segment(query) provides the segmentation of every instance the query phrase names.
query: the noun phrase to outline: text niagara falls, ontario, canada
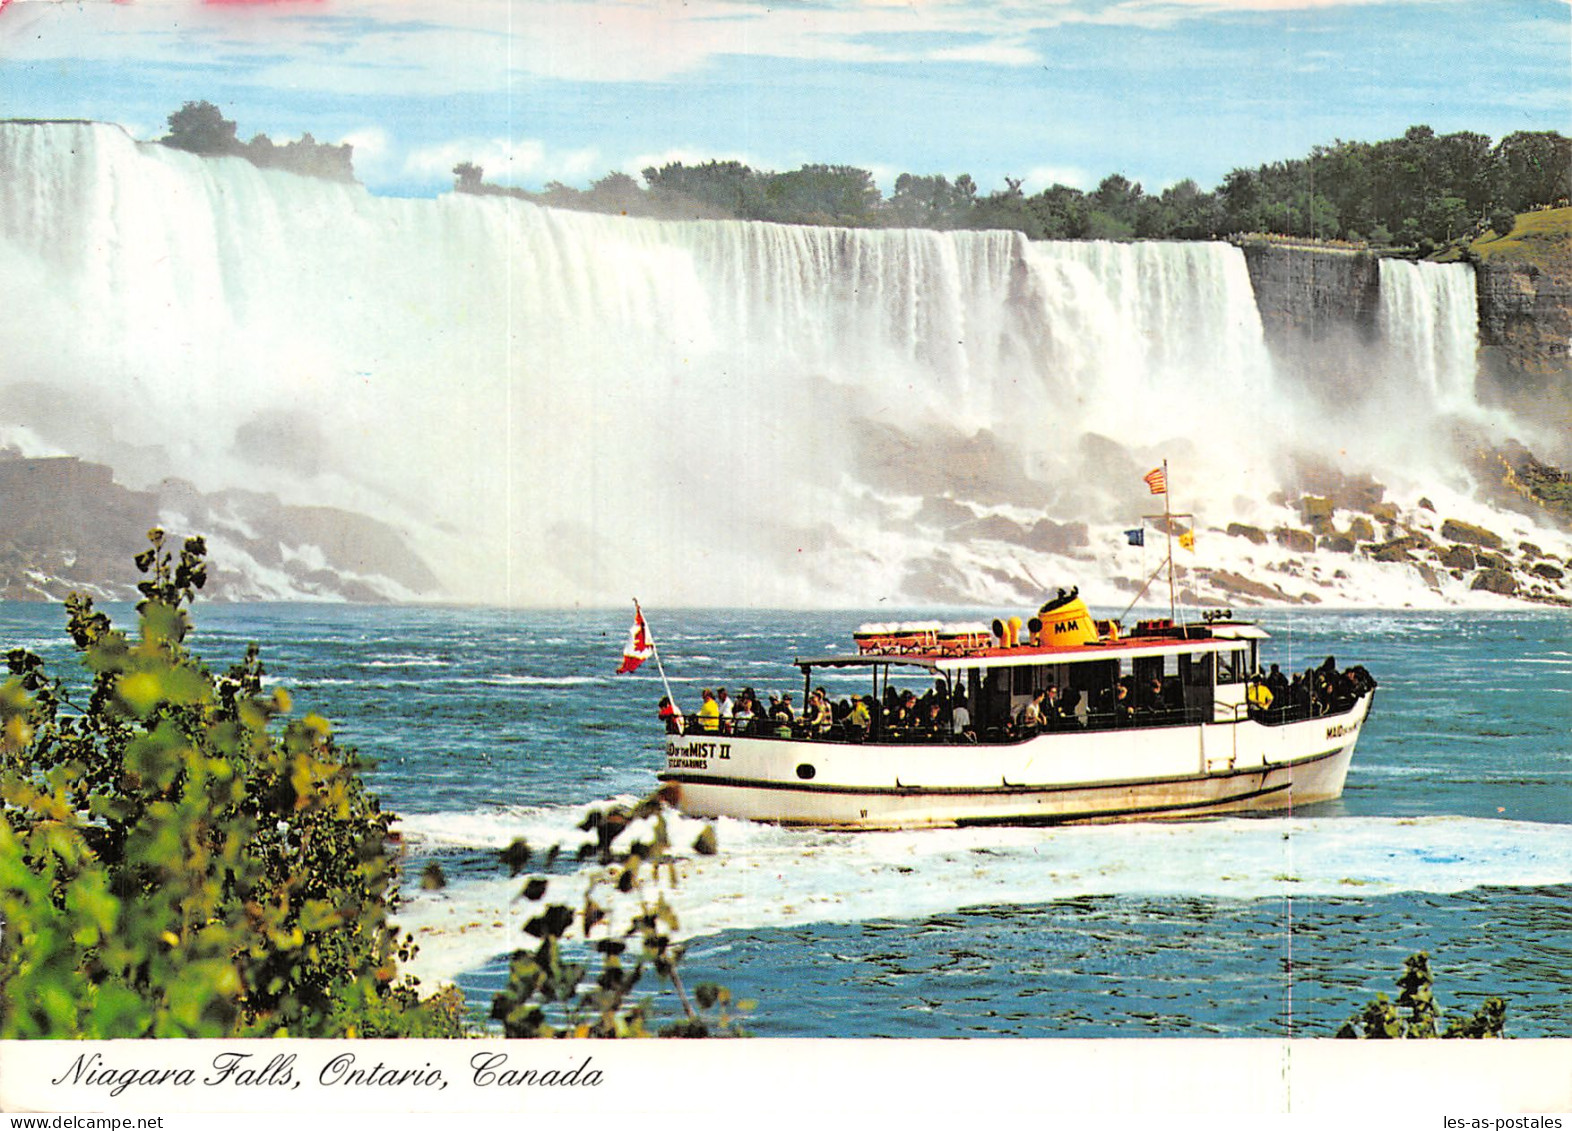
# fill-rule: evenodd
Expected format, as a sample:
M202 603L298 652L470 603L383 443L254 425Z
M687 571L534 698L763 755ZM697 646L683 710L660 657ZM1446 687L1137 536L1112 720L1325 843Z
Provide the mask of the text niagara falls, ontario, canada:
M354 1052L338 1052L312 1071L293 1053L274 1053L266 1057L249 1052L227 1051L215 1055L209 1064L201 1068L166 1064L159 1066L111 1064L100 1052L81 1053L50 1082L54 1085L100 1087L116 1098L132 1088L198 1087L269 1088L297 1089L303 1079L314 1079L319 1086L337 1088L418 1088L443 1091L450 1082L442 1067L427 1061L415 1067L358 1057ZM515 1066L508 1053L481 1051L467 1058L467 1083L478 1088L543 1087L597 1087L603 1082L603 1073L593 1066L592 1056L560 1067Z

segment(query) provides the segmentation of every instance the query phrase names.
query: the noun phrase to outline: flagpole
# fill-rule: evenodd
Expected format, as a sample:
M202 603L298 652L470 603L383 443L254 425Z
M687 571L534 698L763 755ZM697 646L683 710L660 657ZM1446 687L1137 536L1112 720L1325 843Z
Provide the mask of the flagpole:
M634 598L636 618L645 624L652 655L655 660L667 697L675 707L676 701L666 676L659 652L658 646L654 640L653 631L644 617L638 600Z
M1172 489L1168 474L1168 465L1165 457L1163 464L1165 515L1165 531L1167 536L1168 572L1170 595L1170 620L1177 619L1172 546L1173 546L1171 504Z

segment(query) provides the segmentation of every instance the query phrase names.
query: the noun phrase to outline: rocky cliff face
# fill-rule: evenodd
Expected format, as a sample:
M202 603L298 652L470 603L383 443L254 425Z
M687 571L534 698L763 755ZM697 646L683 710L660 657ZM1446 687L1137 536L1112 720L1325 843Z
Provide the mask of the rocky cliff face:
M375 601L404 600L435 593L438 582L395 530L362 516L331 508L285 506L272 496L238 490L205 495L181 480L167 480L152 491L134 491L114 482L110 468L71 457L27 458L0 454L0 600L60 600L73 588L103 600L135 599L138 575L132 558L147 546L146 531L159 524L178 539L195 533L205 537L209 550L208 595L221 600L280 599Z
M1542 238L1494 241L1507 246L1495 251L1491 241L1475 245L1481 257L1477 267L1481 375L1486 392L1519 411L1554 414L1562 431L1572 436L1572 238L1545 224ZM1522 218L1532 233L1535 220L1555 213L1531 213ZM1560 229L1572 228L1572 209L1558 209L1567 216ZM1566 459L1572 452L1562 452L1559 458Z
M1259 239L1241 242L1268 346L1279 369L1306 386L1337 396L1338 378L1359 381L1371 343L1378 335L1380 303L1378 258L1367 252L1275 240Z
M1304 338L1321 339L1351 332L1368 341L1376 334L1380 300L1378 261L1370 252L1274 240L1243 241L1242 245L1264 329L1270 341Z

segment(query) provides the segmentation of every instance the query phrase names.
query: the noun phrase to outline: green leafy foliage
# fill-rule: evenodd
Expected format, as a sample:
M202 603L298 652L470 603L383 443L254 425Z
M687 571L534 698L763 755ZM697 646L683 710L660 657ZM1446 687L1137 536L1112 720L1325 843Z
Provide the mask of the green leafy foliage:
M816 225L1017 230L1034 239L1206 239L1249 232L1429 250L1492 227L1504 237L1513 214L1565 202L1572 193L1572 140L1556 132L1513 133L1494 145L1485 135L1465 131L1442 135L1423 125L1411 127L1400 137L1372 143L1339 141L1315 148L1304 158L1233 170L1209 193L1187 179L1155 196L1117 172L1106 177L1090 193L1060 183L1029 196L1019 178L1005 177L1005 188L982 195L970 176L899 174L890 198L884 199L869 172L855 167L810 164L785 174L753 169L739 161L679 162L643 169L646 190L624 174L613 172L584 191L553 182L541 193L486 184L480 167L466 161L454 168L458 192L515 196L549 206L629 215L727 218Z
M1441 1029L1441 1011L1434 997L1434 981L1427 952L1420 952L1405 959L1403 974L1396 982L1401 992L1395 1003L1380 993L1339 1029L1336 1037L1351 1039L1500 1038L1504 1036L1506 1004L1498 997L1489 998L1470 1018L1453 1020Z
M190 603L205 581L205 546L190 538L176 554L156 529L142 555L138 634L130 638L78 594L67 600L68 632L87 674L87 701L25 649L7 654L10 677L0 688L0 1037L454 1036L463 1034L462 1009L451 993L423 1001L397 964L413 954L412 941L390 925L395 865L388 846L390 819L366 788L356 754L335 744L330 723L315 713L293 718L287 691L267 688L255 646L227 673L215 676L187 648Z
M261 168L277 168L303 175L353 183L353 147L349 144L335 145L317 142L308 131L301 138L276 145L267 134L255 134L249 142L239 142L237 123L225 118L217 106L207 101L187 102L167 118L168 132L160 141L164 145L204 156L238 156Z
M579 847L578 858L594 861L595 869L579 904L545 903L551 885L547 876L531 875L519 896L538 908L523 929L536 942L512 954L507 986L494 999L492 1013L509 1037L594 1037L598 1038L742 1036L731 1010L746 1011L752 1003L734 1002L728 989L711 983L698 984L689 995L678 970L686 948L672 938L680 922L665 896L660 877L674 887L677 876L660 792L631 807L618 806L590 811L579 828L593 838ZM681 1016L663 1023L657 1018L655 994L639 988L650 972L676 996ZM529 868L532 853L521 840L504 852L503 859L515 876ZM713 828L705 828L693 847L701 855L717 851ZM648 839L627 840L648 821ZM632 902L620 927L615 906ZM560 853L554 846L542 865L548 869ZM607 894L612 888L625 899Z

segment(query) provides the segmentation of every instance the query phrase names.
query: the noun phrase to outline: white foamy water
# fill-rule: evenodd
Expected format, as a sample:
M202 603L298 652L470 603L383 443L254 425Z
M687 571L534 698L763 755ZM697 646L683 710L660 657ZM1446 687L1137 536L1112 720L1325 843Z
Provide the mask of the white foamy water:
M1306 897L1369 897L1404 892L1452 893L1490 885L1527 887L1572 882L1572 826L1447 816L1416 818L1282 818L1027 829L1007 828L852 834L794 830L727 820L716 822L721 852L708 858L686 851L705 823L668 816L672 841L680 857L677 887L666 894L681 918L681 936L690 938L727 930L920 917L987 905L1033 905L1082 896L1180 896L1249 900ZM525 944L522 927L540 906L516 899L522 880L497 879L456 881L440 893L418 893L399 914L401 924L414 932L421 951L409 972L438 983ZM574 847L583 838L574 828L584 809L552 809L409 817L402 823L412 848L503 847L521 835L538 851L555 842ZM576 905L592 873L588 867L575 875L554 877L548 898ZM596 897L609 903L613 893L603 885Z

